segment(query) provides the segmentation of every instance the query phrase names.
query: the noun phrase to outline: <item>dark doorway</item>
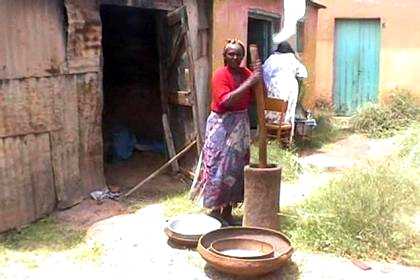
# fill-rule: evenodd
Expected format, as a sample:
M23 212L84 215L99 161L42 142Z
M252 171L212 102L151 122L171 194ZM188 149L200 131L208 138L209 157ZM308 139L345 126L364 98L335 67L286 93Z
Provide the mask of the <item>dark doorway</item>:
M108 185L118 185L122 187L131 187L146 176L165 160L165 150L163 142L162 111L159 84L159 59L157 42L156 11L145 9L107 5L102 5L101 10L101 16L103 32L103 91L104 95L103 124L105 175Z
M272 21L268 20L258 19L250 17L248 19L248 31L247 38L248 44L256 44L258 47L260 59L264 62L268 57L271 53L272 47L271 41L271 36L273 33L273 25ZM257 117L256 106L255 102L250 106L249 110L250 124L252 129L256 129L258 122ZM250 66L250 56L247 56L247 65Z
M264 61L267 59L271 52L272 48L272 41L271 36L273 33L272 21L259 19L255 19L250 17L248 20L248 44L257 44L258 46L260 58Z

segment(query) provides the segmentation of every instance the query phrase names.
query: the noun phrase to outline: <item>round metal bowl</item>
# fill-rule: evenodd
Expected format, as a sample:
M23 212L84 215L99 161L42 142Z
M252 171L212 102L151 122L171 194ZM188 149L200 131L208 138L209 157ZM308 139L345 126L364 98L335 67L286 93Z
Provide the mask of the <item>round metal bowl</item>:
M288 238L278 231L263 228L249 227L227 227L212 231L202 236L199 240L197 250L204 259L213 267L218 270L226 273L250 277L267 274L283 266L291 256L293 252L293 249ZM273 247L274 253L272 257L257 259L241 259L220 255L211 250L211 244L217 240L224 239L250 239L268 243Z
M274 250L272 245L266 242L261 241L252 239L232 238L223 239L217 240L211 243L210 250L220 255L227 257L242 259L258 259L269 258L274 256Z
M197 246L199 238L188 238L190 239L183 238L178 236L172 232L166 227L164 230L169 239L170 240L176 244L182 246L189 247L193 248Z
M220 229L222 225L221 222L214 218L203 214L188 214L175 217L168 222L165 232L169 238L175 242L183 245L192 246L196 246L200 237L205 234L216 229Z

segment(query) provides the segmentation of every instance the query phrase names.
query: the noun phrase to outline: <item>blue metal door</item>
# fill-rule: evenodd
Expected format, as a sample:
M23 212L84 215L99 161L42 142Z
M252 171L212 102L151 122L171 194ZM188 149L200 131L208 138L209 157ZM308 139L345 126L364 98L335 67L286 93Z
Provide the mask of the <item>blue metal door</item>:
M335 47L334 94L333 96L336 113L340 115L351 115L358 107L367 102L373 102L377 100L378 93L379 71L380 33L380 21L375 19L359 20L347 20L336 20L335 33Z

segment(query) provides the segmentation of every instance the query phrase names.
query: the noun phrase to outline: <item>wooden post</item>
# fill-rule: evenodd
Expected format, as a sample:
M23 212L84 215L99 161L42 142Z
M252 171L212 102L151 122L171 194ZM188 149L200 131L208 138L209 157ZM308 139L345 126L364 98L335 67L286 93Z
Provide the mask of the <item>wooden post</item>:
M195 85L193 80L194 78L194 74L193 72L191 76L191 73L189 69L185 69L185 78L188 83L188 88L191 93L192 101L192 110L194 126L195 129L197 134L197 150L199 156L200 154L203 143L200 131L199 118L197 102L197 99ZM192 64L194 63L192 60L192 56L191 54L190 61L190 66L193 70L191 71L194 71Z
M168 149L169 157L170 158L174 157L176 154L175 146L172 133L171 134L170 126L167 113L163 113L162 118L163 127L167 149ZM179 166L178 161L174 161L172 164L172 169L174 173L178 173L179 171Z
M169 158L173 158L176 154L175 146L174 141L169 122L169 115L168 94L168 90L166 78L167 76L166 68L166 64L163 58L165 57L165 53L162 47L167 43L164 37L164 32L163 21L164 17L160 14L156 14L156 22L158 23L156 29L157 35L157 42L159 57L160 57L159 64L159 77L160 93L162 108L162 123L164 131L164 135L167 149L168 150ZM173 173L179 173L179 165L177 160L172 163L172 169Z
M262 81L257 83L254 87L254 91L256 100L258 120L259 130L259 141L258 139L259 147L259 168L267 168L267 135L265 123L265 110L264 112L265 104L265 96L264 87ZM250 56L252 64L256 63L259 59L258 48L254 43L249 46L250 50Z
M194 126L197 133L197 152L199 156L202 148L203 142L203 138L201 134L200 123L199 118L197 98L197 92L194 78L195 74L195 65L191 43L191 39L190 37L187 18L187 13L185 9L185 14L181 18L181 23L185 33L185 37L186 51L188 58L189 63L189 67L188 72L185 73L189 76L187 80L189 89L193 98L192 106L193 120Z

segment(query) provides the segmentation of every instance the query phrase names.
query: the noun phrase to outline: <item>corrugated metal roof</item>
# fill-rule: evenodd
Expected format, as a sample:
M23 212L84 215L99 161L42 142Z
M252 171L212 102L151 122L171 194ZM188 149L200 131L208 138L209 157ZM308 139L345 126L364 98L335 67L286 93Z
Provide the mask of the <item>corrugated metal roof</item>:
M63 25L64 16L63 0L40 0L36 1L28 0L1 0L0 6L0 79L10 79L35 76L45 76L57 73L62 66L65 60L65 39Z

